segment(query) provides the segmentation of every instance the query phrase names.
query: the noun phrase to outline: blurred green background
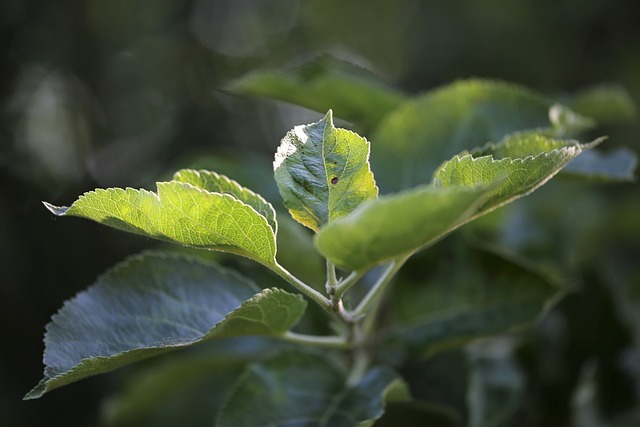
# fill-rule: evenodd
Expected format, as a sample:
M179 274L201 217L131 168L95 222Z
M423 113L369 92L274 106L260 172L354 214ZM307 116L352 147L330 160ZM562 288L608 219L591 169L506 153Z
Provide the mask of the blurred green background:
M80 1L0 0L0 254L2 277L0 288L0 421L5 426L99 426L100 400L114 390L121 372L93 378L52 393L37 401L22 402L21 398L41 377L44 326L64 301L93 282L98 274L125 257L155 243L80 220L57 220L40 205L43 199L63 206L94 187L124 186L152 188L154 183L180 167L212 164L281 206L274 184L260 174L269 170L273 153L284 133L294 125L317 120L320 114L279 102L236 97L220 89L234 79L260 68L277 68L325 52L365 67L407 94L416 94L462 77L486 77L511 81L559 97L602 82L622 85L638 105L640 98L640 2L609 0L445 0L354 0L197 0ZM630 410L636 399L633 373L638 374L638 307L640 275L633 265L640 260L640 195L637 183L598 186L597 192L618 194L612 211L597 203L609 203L607 198L581 199L588 212L600 212L593 221L615 221L618 227L596 227L612 262L606 265L621 282L633 281L634 306L595 272L583 271L582 278L594 273L594 279L559 308L562 327L571 331L563 337L563 364L553 378L540 386L546 391L567 397L584 361L614 359L611 376L599 370L611 384L605 411ZM639 153L638 120L602 127L598 133L610 135L609 147L626 146ZM526 359L528 371L535 372L541 359ZM555 425L565 425L567 416L557 415ZM592 257L601 257L600 247L589 252Z

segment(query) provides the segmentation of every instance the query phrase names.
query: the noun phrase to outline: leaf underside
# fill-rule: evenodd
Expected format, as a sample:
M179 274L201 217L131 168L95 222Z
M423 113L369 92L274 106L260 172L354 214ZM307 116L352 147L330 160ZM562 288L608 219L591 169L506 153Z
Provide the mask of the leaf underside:
M47 326L44 357L44 378L25 398L37 398L51 390L87 377L112 370L135 361L212 339L251 335L280 336L298 322L307 306L302 297L276 288L256 292L256 287L248 280L214 265L185 257L158 253L148 253L132 258L118 265L101 277L94 285L67 302Z
M256 427L279 426L313 427L324 426L340 427L369 426L383 414L386 400L405 400L408 396L405 386L391 370L374 367L354 386L345 385L346 376L344 371L335 366L322 356L299 352L287 352L271 360L263 363L252 365L238 383L236 388L219 413L216 425L223 427Z
M436 189L430 186L426 186L390 196L385 196L367 203L350 215L325 227L317 234L315 242L320 251L335 264L348 269L362 271L377 264L396 257L410 253L434 242L469 219L486 196L487 191L484 187L471 190L443 189Z
M274 164L275 179L286 206L297 221L317 232L323 225L347 215L365 201L376 197L378 192L369 164L369 141L350 131L334 127L331 110L323 119L316 123L296 127L284 137L276 154Z
M157 194L143 189L121 188L98 189L81 195L70 207L55 207L45 202L48 209L58 216L75 216L89 219L125 231L166 241L207 249L224 251L245 256L267 265L275 264L276 245L275 238L275 215L271 206L260 197L223 176L183 170L176 175L178 180L157 183ZM220 191L208 191L209 187Z

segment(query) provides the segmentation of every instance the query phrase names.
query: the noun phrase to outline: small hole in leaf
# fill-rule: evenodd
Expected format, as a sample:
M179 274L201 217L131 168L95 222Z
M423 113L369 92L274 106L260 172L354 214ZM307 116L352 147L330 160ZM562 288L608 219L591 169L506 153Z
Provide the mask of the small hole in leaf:
M333 161L333 164L336 165L339 163L337 161Z
M333 177L330 182L332 183L330 184L335 184L333 185L337 184L339 179L337 178L339 177Z

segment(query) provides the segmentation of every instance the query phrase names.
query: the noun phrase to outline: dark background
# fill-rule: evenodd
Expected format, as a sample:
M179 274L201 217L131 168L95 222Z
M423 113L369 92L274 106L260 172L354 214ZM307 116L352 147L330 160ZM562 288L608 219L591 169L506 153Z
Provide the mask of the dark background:
M257 68L277 67L313 53L328 52L372 69L389 82L412 95L465 76L489 77L517 82L548 94L565 94L600 82L615 82L626 88L637 103L640 98L640 2L608 0L446 0L434 1L400 0L214 1L142 0L84 1L0 0L0 343L0 424L7 426L98 426L100 399L111 391L118 373L90 379L56 391L39 400L22 402L22 396L41 379L44 326L64 301L93 282L100 273L129 254L154 246L153 242L108 229L86 221L53 219L40 202L68 205L77 195L97 187L124 186L153 188L153 183L176 169L215 155L212 161L229 156L260 156L268 167L281 135L293 125L317 119L317 114L276 102L237 98L217 90L227 82ZM614 145L625 145L640 152L637 136L640 126L635 122L605 130ZM271 202L280 203L269 184L263 184ZM252 172L240 169L235 176L244 176Z

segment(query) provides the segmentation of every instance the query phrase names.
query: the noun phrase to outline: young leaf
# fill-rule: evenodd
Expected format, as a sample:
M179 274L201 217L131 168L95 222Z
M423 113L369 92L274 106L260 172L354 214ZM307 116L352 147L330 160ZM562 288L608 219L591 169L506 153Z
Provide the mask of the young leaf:
M480 185L489 185L501 179L503 180L492 190L491 195L479 209L473 217L480 216L531 192L546 182L583 151L597 144L602 140L597 140L590 144L580 144L575 141L552 140L540 135L530 134L518 134L510 138L505 139L502 143L484 151L492 151L498 157L505 157L497 160L491 155L475 157L469 154L455 157L441 166L434 175L434 186L446 188L474 188Z
M261 215L266 218L274 233L277 234L277 226L275 210L272 205L261 196L246 188L225 176L206 170L201 170L183 169L174 174L173 180L176 181L188 183L198 188L214 193L228 194L245 203L252 207Z
M84 194L69 207L58 207L45 203L46 207L58 216L74 216L86 218L118 229L158 239L207 249L224 251L245 256L267 265L275 265L276 244L274 231L275 221L272 216L268 219L252 206L241 200L246 199L268 214L273 212L269 205L248 191L238 187L231 181L224 185L224 178L219 178L215 183L221 190L226 185L231 188L230 193L211 192L180 181L157 182L158 194L145 190L112 188L95 190ZM187 179L187 174L180 174L179 179ZM210 185L213 179L204 184Z
M251 366L238 383L237 387L219 413L216 425L220 427L291 426L307 427L318 426L333 426L337 427L370 426L383 415L385 403L392 400L405 400L409 397L406 387L393 372L384 368L373 368L354 386L346 385L346 373L328 361L325 357L299 352L287 352L267 362Z
M327 225L316 236L316 245L323 254L335 264L351 270L362 270L393 258L413 252L434 242L468 220L486 198L487 188L479 188L462 190L441 188L437 189L430 186L424 186L419 188L394 195L382 197L364 204L350 215Z
M44 378L25 398L38 398L48 391L93 375L109 371L132 362L212 339L249 335L280 336L298 322L307 306L301 296L290 294L277 288L264 290L256 294L256 287L246 279L218 267L188 258L164 254L148 253L130 259L118 265L104 275L90 288L68 301L48 325L45 337Z
M436 89L405 103L386 117L372 136L374 143L371 160L380 188L384 191L396 191L428 182L441 161L465 150L470 150L489 141L500 141L506 134L529 129L550 128L549 111L554 102L519 86L501 82L472 79L461 81Z
M331 109L324 118L316 123L304 126L297 126L284 137L276 154L274 164L275 177L279 190L290 213L297 221L317 232L323 225L347 215L365 201L376 197L378 192L369 164L369 141L350 131L334 127Z
M369 71L352 64L327 55L324 55L300 66L286 69L281 71L263 70L252 73L230 84L227 90L240 94L265 97L285 101L320 112L333 108L337 116L366 127L371 127L378 123L386 114L394 109L405 99L405 95L385 85Z

